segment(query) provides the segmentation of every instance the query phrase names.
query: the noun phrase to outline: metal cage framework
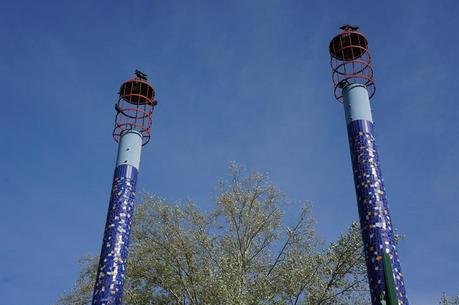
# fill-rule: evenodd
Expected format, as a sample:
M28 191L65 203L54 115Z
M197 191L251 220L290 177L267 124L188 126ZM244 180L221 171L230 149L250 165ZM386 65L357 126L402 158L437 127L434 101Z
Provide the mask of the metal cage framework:
M147 80L139 77L136 77L123 83L120 88L118 101L115 106L117 112L115 120L115 126L113 132L113 137L117 143L125 130L137 130L142 136L142 146L150 142L152 122L152 114L154 107L157 103L155 100L155 91L152 86Z
M334 93L337 100L342 103L342 89L350 84L358 83L363 85L367 88L370 99L375 93L375 86L371 61L371 56L368 47L368 42L366 38L362 33L358 32L358 28L347 25L341 27L342 31L332 39L329 46L329 50L331 57L330 62L333 73L332 77L334 85Z

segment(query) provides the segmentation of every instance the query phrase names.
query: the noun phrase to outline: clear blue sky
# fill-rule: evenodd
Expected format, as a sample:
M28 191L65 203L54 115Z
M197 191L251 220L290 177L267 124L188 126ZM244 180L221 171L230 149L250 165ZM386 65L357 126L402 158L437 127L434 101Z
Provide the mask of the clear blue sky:
M0 67L2 136L0 154L1 204L0 305L50 304L73 285L79 271L78 258L99 253L117 147L111 137L115 111L113 107L119 85L138 68L149 74L160 102L154 114L153 139L143 150L139 190L156 193L172 200L193 199L204 209L211 206L217 179L225 175L229 161L234 160L250 168L266 172L292 200L312 200L319 233L328 241L335 239L357 216L349 152L342 106L334 101L327 45L343 23L357 24L368 37L374 60L377 89L373 102L376 133L394 224L406 237L399 249L409 298L414 305L434 305L443 291L453 294L459 292L458 235L459 126L458 55L459 1L93 1L18 1L3 2L0 14ZM297 207L291 206L286 208L292 216Z

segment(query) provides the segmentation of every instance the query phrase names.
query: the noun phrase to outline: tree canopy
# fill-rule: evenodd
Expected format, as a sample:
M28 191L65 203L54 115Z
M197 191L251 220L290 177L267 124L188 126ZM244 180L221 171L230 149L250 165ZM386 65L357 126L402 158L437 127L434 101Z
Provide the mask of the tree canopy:
M459 295L456 296L452 298L450 298L445 294L444 293L441 299L440 304L441 305L459 305Z
M220 181L214 208L210 211L200 211L194 203L174 204L152 195L145 195L135 213L125 285L124 304L137 304L218 305L284 304L297 305L345 305L370 304L359 228L355 223L334 242L327 244L320 240L315 231L313 218L308 204L303 204L294 221L286 225L283 210L289 201L264 174L256 173L247 173L237 166L231 165L229 178ZM84 258L81 274L73 291L62 297L57 304L70 305L90 304L98 257Z

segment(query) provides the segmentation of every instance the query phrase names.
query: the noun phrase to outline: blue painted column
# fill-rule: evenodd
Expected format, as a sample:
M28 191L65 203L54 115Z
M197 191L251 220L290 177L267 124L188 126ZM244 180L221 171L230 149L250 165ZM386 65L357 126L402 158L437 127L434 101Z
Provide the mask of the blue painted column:
M391 221L385 188L380 166L380 161L373 132L373 121L368 93L364 85L358 84L350 84L343 89L343 100L350 147L354 178L362 236L363 240L372 304L376 305L387 304L380 301L387 300L387 289L384 277L383 255L387 254L390 258L395 285L396 295L398 299L398 305L408 305L405 289Z
M131 228L131 222L134 210L134 203L142 143L142 136L138 131L132 130L126 130L121 135L119 143L117 159L107 217L95 286L93 296L93 305L116 305L120 304L123 296L123 291L124 277L126 266Z

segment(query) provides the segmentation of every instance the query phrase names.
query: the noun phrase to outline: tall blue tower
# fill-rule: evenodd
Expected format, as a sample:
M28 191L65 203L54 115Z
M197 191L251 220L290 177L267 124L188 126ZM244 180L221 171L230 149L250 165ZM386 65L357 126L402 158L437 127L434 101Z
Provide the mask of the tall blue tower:
M343 103L351 155L356 194L368 276L372 305L408 305L402 272L396 246L383 177L381 171L379 158L373 131L374 127L370 102L375 92L375 88L371 58L368 47L368 42L364 35L359 32L357 27L345 25L340 33L332 39L329 48L333 73L334 90L336 99Z
M156 93L153 88L148 82L145 74L136 70L136 77L123 83L119 92L119 99L115 106L116 111L115 126L113 133L114 140L119 144L108 211L96 280L93 295L92 305L120 305L122 300L124 280L131 228L131 222L134 210L134 203L142 146L149 142L152 123L152 114L154 107L157 103L154 98Z

